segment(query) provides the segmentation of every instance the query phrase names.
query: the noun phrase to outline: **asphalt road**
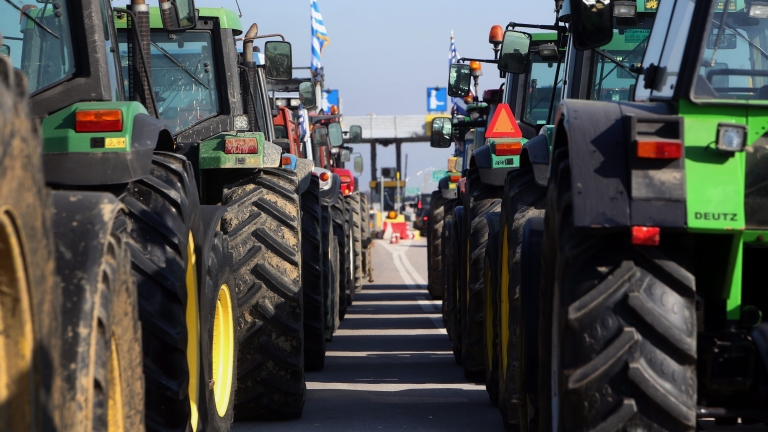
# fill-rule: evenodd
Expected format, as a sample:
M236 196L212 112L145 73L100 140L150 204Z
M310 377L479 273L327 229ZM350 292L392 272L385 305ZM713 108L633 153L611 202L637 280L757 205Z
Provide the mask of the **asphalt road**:
M414 240L392 245L377 240L373 249L375 282L365 284L328 347L324 371L307 373L307 398L302 418L294 421L270 422L245 422L233 424L232 430L237 432L264 431L357 431L382 430L459 431L504 431L500 416L490 403L484 386L465 382L462 370L454 361L449 340L442 325L439 301L430 300L426 287L427 273L427 253L425 240Z

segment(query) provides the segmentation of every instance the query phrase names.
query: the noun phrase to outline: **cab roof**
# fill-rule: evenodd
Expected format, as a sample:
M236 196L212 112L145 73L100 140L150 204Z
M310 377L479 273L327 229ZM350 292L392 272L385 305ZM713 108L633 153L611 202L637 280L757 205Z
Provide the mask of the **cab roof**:
M203 20L206 18L217 18L219 22L220 27L226 29L232 29L234 36L242 34L242 23L237 12L223 8L198 8L199 20ZM163 27L159 7L150 7L150 29L162 29ZM127 24L127 15L122 18L115 18L116 28L126 28Z

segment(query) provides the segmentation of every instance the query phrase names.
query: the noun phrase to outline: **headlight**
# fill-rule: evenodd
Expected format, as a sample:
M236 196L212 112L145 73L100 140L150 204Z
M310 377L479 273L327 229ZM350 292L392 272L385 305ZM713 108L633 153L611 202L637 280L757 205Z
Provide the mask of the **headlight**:
M740 152L744 150L747 128L745 125L721 123L718 126L717 147L720 151L731 153Z
M635 17L637 12L637 7L635 1L622 1L620 0L615 2L614 7L613 15L616 17L620 17L624 18L631 17Z
M235 116L234 123L234 127L236 131L247 131L250 127L249 119L247 115L237 115L239 116Z
M749 5L749 16L752 18L758 18L762 19L764 18L768 18L768 1L752 1Z

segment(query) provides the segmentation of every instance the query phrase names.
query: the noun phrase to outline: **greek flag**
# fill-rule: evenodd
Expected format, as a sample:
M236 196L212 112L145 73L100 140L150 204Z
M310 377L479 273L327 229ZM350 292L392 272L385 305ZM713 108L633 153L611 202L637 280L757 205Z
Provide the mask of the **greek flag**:
M301 103L298 108L298 116L299 134L302 141L306 140L309 136L307 112Z
M327 34L317 1L318 0L310 0L311 8L312 49L311 70L315 72L322 67L321 60L321 56L324 48L330 41Z
M449 55L449 67L454 64L458 62L461 57L458 53L456 47L453 31L451 31L451 41ZM463 107L456 103L456 98L452 96L451 100L452 106L452 113L462 115L467 114Z

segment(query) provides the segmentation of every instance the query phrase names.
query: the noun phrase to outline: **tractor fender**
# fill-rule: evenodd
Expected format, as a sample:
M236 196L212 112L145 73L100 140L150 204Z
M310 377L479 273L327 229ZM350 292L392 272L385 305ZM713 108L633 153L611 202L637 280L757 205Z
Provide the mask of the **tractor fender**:
M630 192L631 176L629 154L632 117L641 118L658 117L660 121L667 121L671 113L669 107L663 103L649 104L639 104L624 102L589 101L568 99L561 103L556 116L552 155L553 159L559 149L567 147L573 188L574 225L578 227L624 227L632 225L671 226L685 226L685 199L669 201L660 200L652 201L632 200ZM557 167L550 163L549 178ZM663 190L664 184L655 186Z
M758 353L758 355L762 361L764 366L767 371L768 369L768 322L763 322L755 327L752 331L751 335Z
M298 193L301 194L306 191L310 184L312 172L314 165L313 161L305 159L299 158L296 160L295 169L299 180L298 189L299 189Z
M505 180L508 172L513 169L518 169L516 168L505 168L501 167L493 168L491 149L489 145L484 145L473 151L472 159L470 161L470 168L474 163L478 169L481 181L485 184L495 186L504 186Z
M202 260L198 259L198 263L206 263L198 266L198 281L204 281L206 276L205 274L210 252L211 252L215 234L220 228L220 222L227 210L226 206L210 205L200 205L199 210L200 219L202 223L202 232L198 234L201 237L197 239L195 244L197 257L202 257ZM206 292L210 299L219 292L214 293L212 292ZM203 296L202 289L199 295Z
M458 193L457 188L450 189L450 178L447 176L442 178L439 182L439 189L443 198L450 199L454 199L458 197Z
M328 189L320 190L321 205L331 206L335 204L340 194L340 186L341 184L340 177L336 174L331 173L331 185Z
M549 173L549 143L546 134L540 134L523 144L521 159L526 160L531 164L535 182L540 186L546 187Z
M164 122L146 114L138 114L134 117L130 140L131 146L129 152L75 152L45 153L43 157L46 182L50 184L58 184L83 186L126 183L143 178L149 175L154 150L173 151L173 139L170 131ZM96 169L83 169L83 167L99 167Z
M278 145L271 142L264 140L264 167L271 168L276 168L281 166L282 157L282 148Z

